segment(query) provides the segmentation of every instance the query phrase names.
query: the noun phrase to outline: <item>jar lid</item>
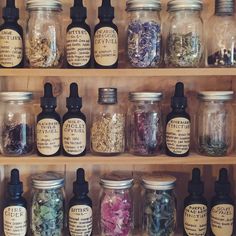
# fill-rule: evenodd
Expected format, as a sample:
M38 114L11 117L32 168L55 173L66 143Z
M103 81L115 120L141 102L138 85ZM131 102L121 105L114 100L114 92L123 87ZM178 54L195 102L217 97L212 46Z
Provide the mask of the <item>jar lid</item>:
M235 4L234 0L216 0L215 5L215 12L218 14L230 14L230 15L234 13L234 10Z
M129 95L129 100L132 101L161 101L163 96L164 95L160 92L130 92Z
M115 88L99 88L98 94L99 92L98 102L102 104L113 104L117 103L117 89Z
M159 174L157 175L149 175L143 176L142 180L142 184L146 189L159 190L169 190L174 188L176 180L176 178L170 175Z
M172 11L185 10L192 10L201 11L203 7L203 3L202 0L170 0L167 5L167 11L174 12Z
M3 101L29 101L33 99L33 93L31 92L0 92L0 100Z
M150 10L156 10L160 11L161 9L161 1L159 0L144 0L146 1L142 0L127 0L126 5L126 10L129 11L139 10L143 9Z
M32 176L32 184L34 188L41 189L50 189L59 188L64 186L64 179L62 175L58 173L54 172L47 172L45 173L39 174Z
M202 100L217 100L221 101L219 100L225 101L232 100L234 95L234 92L232 91L202 91L198 93L198 98Z
M26 5L26 9L28 10L45 9L58 10L62 10L62 7L61 0L27 0Z

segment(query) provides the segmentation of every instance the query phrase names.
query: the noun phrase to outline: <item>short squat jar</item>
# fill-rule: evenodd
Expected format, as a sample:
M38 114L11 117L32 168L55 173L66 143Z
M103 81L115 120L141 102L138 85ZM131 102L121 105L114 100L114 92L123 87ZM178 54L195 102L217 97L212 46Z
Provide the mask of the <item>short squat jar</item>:
M197 143L197 147L200 154L208 156L225 156L231 153L233 148L234 122L234 114L231 102L233 98L233 91L212 91L199 92L198 96L200 103L197 115L196 131Z
M128 60L131 66L136 67L142 68L153 67L158 67L161 62L161 50L162 52L161 39L162 35L161 32L161 17L160 19L161 4L160 0L147 0L143 1L137 0L127 0L126 7L128 14L127 42L127 48Z
M26 57L29 67L37 68L41 68L60 67L62 63L63 49L63 44L61 28L61 14L62 8L60 0L47 1L37 0L27 0L26 5L27 9L29 13L29 17L27 22L26 33L26 41L25 45L26 49Z
M30 222L31 234L29 235L36 236L40 235L55 236L64 236L64 219L65 215L64 184L64 178L60 174L53 172L48 172L36 175L32 177L32 197L30 217Z
M100 235L105 236L131 236L133 228L133 204L132 197L131 188L133 184L133 180L131 176L120 175L120 173L111 173L110 175L106 175L102 177L100 181L100 185L102 186L102 190L100 202L100 228L101 232Z
M163 130L162 117L161 106L160 102L162 99L162 93L150 92L131 92L129 95L130 104L128 114L128 140L129 152L135 155L148 156L152 156L160 153L162 149L163 145Z
M203 23L202 19L200 15L203 5L201 0L184 0L180 2L179 0L170 0L168 3L168 9L169 15L167 31L165 62L167 67L200 67L202 62L204 50L204 44Z
M172 176L166 175L149 175L143 177L142 181L143 189L143 200L142 223L142 235L149 236L170 236L174 235L176 224L176 199L174 189L176 178Z

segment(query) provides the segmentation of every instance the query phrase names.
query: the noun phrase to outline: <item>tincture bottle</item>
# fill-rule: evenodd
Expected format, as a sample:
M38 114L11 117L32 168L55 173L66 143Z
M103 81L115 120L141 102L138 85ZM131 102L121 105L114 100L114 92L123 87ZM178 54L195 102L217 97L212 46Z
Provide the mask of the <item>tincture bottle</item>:
M6 6L3 10L3 16L4 22L0 27L0 67L5 68L18 68L23 67L23 30L22 28L17 22L19 18L19 10L15 5L15 0L7 0L6 2Z
M192 171L192 180L190 180L188 184L188 188L189 196L185 198L184 203L184 227L183 234L184 236L197 235L205 236L207 232L207 201L204 197L203 195L204 191L204 184L201 180L200 174L200 170L198 168L194 168Z
M118 30L117 26L113 23L114 15L114 7L111 6L110 0L104 0L102 1L102 5L98 10L98 17L100 21L95 27L94 32L94 64L95 68L117 68L118 64Z
M60 125L61 121L60 115L55 111L57 104L56 97L53 96L52 86L49 82L44 85L44 95L41 99L41 104L42 112L37 116L37 120L36 133L37 139L36 143L38 155L43 156L55 156L60 154L61 131Z
M233 234L234 216L234 202L233 200L230 196L230 183L228 179L228 174L226 168L221 168L219 174L219 178L215 183L215 194L216 194L212 199L211 203L210 222L211 230L210 235L212 236L216 236L220 235L225 236L232 236Z
M84 235L88 236L92 235L92 220L93 222L92 213L92 201L88 196L89 189L88 182L85 180L85 176L84 169L80 168L77 171L77 178L75 182L73 184L73 191L74 195L71 199L69 203L68 226L69 224L69 234L70 236L79 235Z
M70 10L70 16L72 20L72 23L67 27L66 44L66 49L67 67L72 68L89 68L91 63L91 31L89 26L85 21L87 17L87 10L83 5L83 1L81 0L74 0L74 5Z
M66 102L68 110L68 111L63 117L62 136L62 140L63 154L66 156L84 156L86 153L86 119L85 115L81 112L82 104L82 99L78 94L78 86L75 82L70 85L70 95L67 99Z
M175 93L171 100L171 104L172 110L167 116L166 125L166 154L170 156L179 157L181 157L188 156L190 147L190 116L185 110L187 106L187 99L184 95L184 84L180 82L178 82L175 87Z
M14 168L11 172L11 178L9 184L8 182L7 191L7 197L5 201L3 212L3 223L4 235L11 236L19 235L24 236L27 234L27 204L26 200L22 197L23 189L23 184L20 180L19 175L19 170Z

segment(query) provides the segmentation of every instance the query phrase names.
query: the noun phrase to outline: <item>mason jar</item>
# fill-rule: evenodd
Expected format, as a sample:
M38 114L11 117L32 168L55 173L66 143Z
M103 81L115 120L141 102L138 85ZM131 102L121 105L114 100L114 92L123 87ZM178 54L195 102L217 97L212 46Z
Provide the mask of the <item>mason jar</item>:
M232 91L206 91L202 92L199 92L198 96L200 104L197 114L196 130L197 144L197 148L200 154L208 156L223 156L227 155L231 153L233 148L234 124L234 115L233 108L231 102L234 92Z
M35 125L34 118L34 113L32 101L33 96L31 92L1 92L0 95L1 109L1 113L0 117L1 127L0 131L1 133L0 138L1 154L8 156L22 156L32 154L34 150L34 129Z
M130 92L129 95L130 104L128 112L128 136L127 140L128 144L129 152L135 155L148 156L159 154L163 147L163 131L162 114L160 101L162 100L162 93L156 92Z
M64 180L63 176L57 173L53 172L48 172L32 176L32 197L31 201L30 222L31 234L29 234L33 236L46 235L64 236L64 228L65 208L64 185Z
M131 236L133 228L133 204L132 197L131 188L133 184L133 178L127 175L122 174L118 173L111 173L111 174L103 176L100 181L100 186L101 184L102 190L100 200L100 231L101 229L100 235L105 236Z
M131 66L136 67L144 68L149 67L158 67L162 61L162 47L161 40L162 36L161 27L161 19L160 14L161 8L161 4L160 0L147 0L143 1L137 0L127 0L126 5L126 10L128 13L127 43L127 52L128 60Z
M60 0L47 1L37 0L27 0L26 7L29 13L29 17L27 21L26 32L26 41L25 45L26 49L26 56L27 62L30 67L39 68L43 68L58 67L62 66L63 48L61 15L62 8Z
M167 67L201 67L204 51L204 43L203 22L200 14L203 6L202 0L181 0L183 1L175 0L170 0L168 3L167 8L169 15L167 30L166 49L165 59L165 63Z
M172 176L168 175L150 175L142 177L143 195L143 200L142 223L142 235L149 236L157 235L164 236L170 236L174 235L176 224L176 199L174 189L176 178Z

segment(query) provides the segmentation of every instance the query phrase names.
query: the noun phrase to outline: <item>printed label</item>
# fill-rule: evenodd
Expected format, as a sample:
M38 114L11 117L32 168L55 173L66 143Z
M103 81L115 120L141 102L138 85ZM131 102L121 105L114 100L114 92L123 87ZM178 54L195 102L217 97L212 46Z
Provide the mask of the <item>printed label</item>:
M52 155L56 153L59 150L60 146L60 123L54 119L41 119L37 124L36 132L37 136L37 148L40 153L44 155Z
M89 33L84 29L82 28L77 27L70 29L67 33L66 43L67 59L68 63L73 66L80 67L85 65L89 62L91 54L91 41Z
M189 149L190 145L190 122L188 119L184 118L173 118L175 119L171 119L167 124L166 129L166 143L167 147L172 153L177 154L182 154L186 153Z
M27 212L25 208L21 206L12 206L4 208L3 217L4 232L5 236L25 236L27 232Z
M206 235L207 227L207 208L205 205L201 204L194 204L187 206L184 211L184 227L185 231L188 236L204 236Z
M213 207L211 211L210 218L211 229L214 235L217 236L232 236L233 232L233 228L234 212L234 206L233 206L229 204L221 204Z
M90 236L92 232L92 211L91 207L84 205L78 205L71 207L69 211L69 231L71 236Z
M94 38L94 57L97 64L104 66L110 66L114 64L115 64L118 59L118 36L117 32L113 29L109 27L103 27L96 31Z
M72 118L65 121L63 125L63 144L64 150L68 153L72 155L76 155L80 154L85 150L86 146L86 125L84 121L80 119L76 118Z
M4 67L14 67L18 65L22 61L23 55L23 44L22 39L19 33L13 30L9 29L5 29L5 30L0 31L0 65Z

